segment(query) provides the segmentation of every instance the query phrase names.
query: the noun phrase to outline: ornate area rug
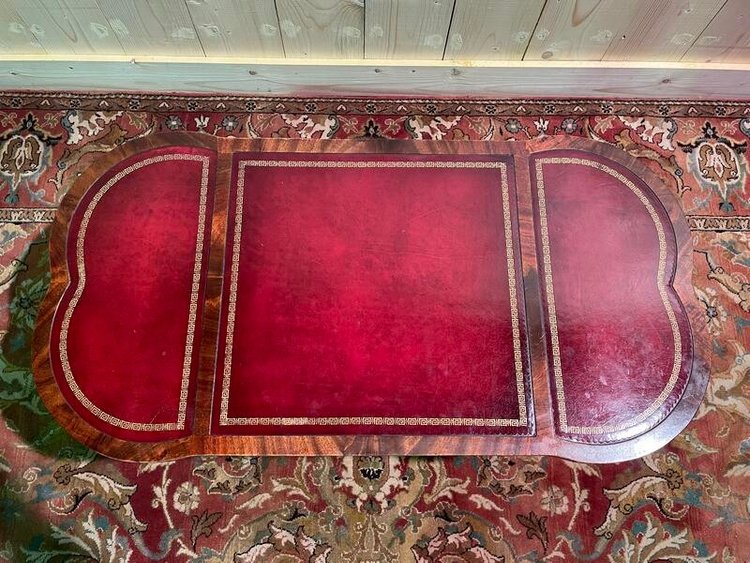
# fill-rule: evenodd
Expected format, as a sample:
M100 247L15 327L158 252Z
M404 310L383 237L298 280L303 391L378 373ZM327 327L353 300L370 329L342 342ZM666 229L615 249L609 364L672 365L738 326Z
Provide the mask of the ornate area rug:
M745 561L750 559L750 438L750 261L746 147L750 134L750 108L738 103L700 104L552 101L416 101L213 98L12 94L0 96L0 319L2 335L0 378L0 561L421 561ZM68 185L104 153L130 139L173 130L203 131L218 136L325 139L369 137L440 140L525 140L550 135L580 136L612 143L668 178L689 219L695 246L693 279L716 354L707 394L692 425L667 447L641 460L611 465L591 465L544 457L387 458L383 457L305 458L205 457L166 463L133 464L100 457L73 441L42 407L31 373L31 337L39 305L49 285L48 229Z

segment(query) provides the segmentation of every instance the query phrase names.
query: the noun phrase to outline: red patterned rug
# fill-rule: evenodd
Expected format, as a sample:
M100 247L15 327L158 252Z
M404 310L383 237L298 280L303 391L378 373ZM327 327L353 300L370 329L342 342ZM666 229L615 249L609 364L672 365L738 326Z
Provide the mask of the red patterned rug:
M413 101L211 98L16 94L0 96L0 320L3 339L0 363L0 560L17 561L555 561L749 561L750 425L750 266L750 195L745 192L750 121L746 105L555 101ZM545 457L392 457L292 458L204 457L165 463L133 464L100 457L73 441L43 408L31 375L31 337L38 307L49 285L48 226L68 185L105 152L131 139L173 130L203 131L218 136L324 139L358 138L527 140L550 135L580 136L613 143L670 180L670 186L689 218L695 248L693 280L716 355L707 394L694 422L667 447L639 461L593 466ZM131 253L137 257L142 238L134 235Z

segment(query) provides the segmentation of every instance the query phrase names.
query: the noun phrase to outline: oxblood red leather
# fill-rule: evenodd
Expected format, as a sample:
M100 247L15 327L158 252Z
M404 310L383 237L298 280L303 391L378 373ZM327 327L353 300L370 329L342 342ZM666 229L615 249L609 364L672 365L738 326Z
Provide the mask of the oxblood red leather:
M541 272L549 364L555 400L556 422L560 433L589 440L621 438L639 433L661 421L681 395L691 374L693 353L692 338L686 313L671 286L676 264L676 246L672 225L660 201L643 181L616 162L581 151L558 150L538 153L531 157L536 215L547 219L535 221L538 253L544 263Z
M258 434L279 433L409 433L418 428L423 433L528 433L528 368L515 196L512 159L499 157L318 155L241 153L234 154L226 258L227 270L237 268L237 288L231 278L225 287L217 372L217 392L214 397L212 431L218 433ZM516 315L518 360L514 356L512 315ZM234 307L234 319L228 323L229 308ZM508 250L514 267L509 276ZM235 337L228 347L227 331ZM514 286L513 304L508 287ZM508 223L504 220L504 196Z
M50 345L53 370L65 398L84 419L115 437L134 440L171 438L190 434L194 408L194 397L203 303L202 290L207 267L208 238L211 221L216 154L189 146L155 150L130 158L105 173L88 191L78 204L67 237L66 251L70 282L55 313Z
M491 451L564 454L585 459L601 459L587 444L604 446L618 460L617 443L627 444L628 452L645 452L672 437L693 415L706 382L705 363L696 350L695 311L690 286L689 235L675 204L653 190L657 180L611 148L584 141L568 141L573 148L547 148L538 144L442 144L322 143L289 145L185 135L150 139L145 149L109 156L101 170L91 170L66 195L51 238L53 283L38 320L34 364L42 397L70 431L99 450L139 458L202 453L253 453L259 443L264 451L292 453L362 451L405 453L419 442L384 440L388 436L447 437L448 451L427 443L423 452L460 453ZM154 456L134 443L155 443ZM396 452L367 436L400 445Z

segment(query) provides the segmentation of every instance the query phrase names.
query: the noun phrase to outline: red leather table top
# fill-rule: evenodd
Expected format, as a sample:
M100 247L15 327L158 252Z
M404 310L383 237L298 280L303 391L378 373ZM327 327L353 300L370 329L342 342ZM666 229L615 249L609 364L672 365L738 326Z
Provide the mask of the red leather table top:
M522 316L521 272L512 173L503 159L473 157L318 155L238 153L234 155L228 241L225 261L232 273L224 289L218 390L214 397L212 427L223 433L345 433L422 431L428 433L527 433L528 370Z
M653 413L666 412L677 402L687 383L692 366L693 346L688 318L678 296L669 284L676 268L677 243L667 212L648 187L631 171L606 160L566 149L537 154L531 159L535 209L540 220L535 223L538 253L542 258L543 301L553 390L558 400L555 407L560 431L570 435L635 434Z
M92 425L105 424L112 436L136 440L153 435L169 438L181 435L193 416L198 347L200 333L208 247L205 242L210 230L216 156L205 150L164 148L128 159L104 173L80 201L67 237L66 258L71 278L55 316L51 336L52 366L68 403L79 405L78 413Z
M359 453L547 453L594 461L646 454L675 435L692 416L705 385L705 345L694 321L689 266L690 241L681 215L655 177L612 149L595 143L550 141L547 146L484 144L272 143L171 135L127 147L81 177L66 198L52 234L53 283L37 324L35 365L39 390L54 414L79 438L110 456L149 459L206 453Z

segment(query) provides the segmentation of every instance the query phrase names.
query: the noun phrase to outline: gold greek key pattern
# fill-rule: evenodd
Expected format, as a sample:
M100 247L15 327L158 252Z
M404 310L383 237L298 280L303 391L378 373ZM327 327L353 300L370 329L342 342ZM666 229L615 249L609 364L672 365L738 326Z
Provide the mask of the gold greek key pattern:
M524 426L527 422L527 414L523 376L522 352L520 338L520 327L518 309L517 284L513 243L513 235L507 171L504 164L501 170L501 188L506 256L509 286L509 293L514 362L516 377L517 395L519 407L519 417Z
M191 154L168 154L145 159L122 170L110 179L94 196L84 212L76 241L76 263L78 275L78 282L73 295L65 311L60 332L60 359L66 381L77 400L93 415L107 423L124 429L138 431L171 431L184 429L196 326L204 245L209 177L209 157ZM199 204L198 223L188 320L177 421L173 423L146 423L126 421L105 412L94 404L82 391L75 380L68 357L68 335L70 324L74 311L84 292L86 280L84 241L89 222L97 205L110 189L129 174L146 166L166 161L181 161L196 161L202 163L202 171Z
M337 161L315 160L307 161L303 160L297 161L275 160L242 160L239 165L252 166L283 167L294 168L409 168L453 168L476 169L488 169L499 168L505 171L505 164L491 161Z
M354 425L421 426L468 426L491 427L525 426L526 422L514 419L498 419L459 417L391 417L369 416L343 416L339 417L264 417L242 418L227 418L220 425L267 425L290 426L304 425L321 426Z
M307 161L267 160L240 160L238 165L237 190L235 204L235 220L233 233L227 317L227 329L225 343L219 425L271 425L286 426L307 425L320 426L345 425L430 426L520 427L528 424L520 333L515 263L507 166L504 162L488 161L346 161L324 160ZM472 418L468 417L387 417L365 416L341 417L230 417L228 413L238 290L245 180L245 169L252 166L308 168L439 168L500 169L504 229L508 274L516 385L519 413L519 419Z
M663 226L656 210L644 193L631 181L619 172L604 164L589 159L570 157L550 157L536 159L537 196L539 207L539 223L541 236L546 298L552 355L560 429L564 432L589 435L616 432L630 428L644 421L660 408L667 399L677 383L682 365L682 341L676 316L669 299L666 271L667 249L666 237ZM645 207L656 228L659 248L657 279L657 288L671 327L674 346L674 359L669 380L660 394L648 408L628 422L614 425L590 426L572 426L568 424L555 303L552 264L550 250L543 170L543 164L570 164L586 166L599 170L613 177L629 188Z

